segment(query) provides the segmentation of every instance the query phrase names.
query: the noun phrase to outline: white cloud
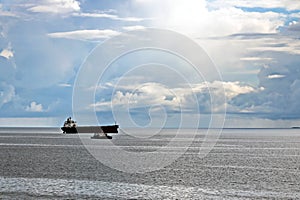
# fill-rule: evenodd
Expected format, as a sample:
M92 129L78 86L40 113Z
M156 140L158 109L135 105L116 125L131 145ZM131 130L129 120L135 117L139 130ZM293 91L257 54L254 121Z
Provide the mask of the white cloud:
M267 78L270 79L275 79L284 78L285 76L286 75L275 74L271 74L273 75L268 75Z
M134 76L131 85L129 79L122 84L116 85L108 83L99 88L97 92L103 99L90 106L90 109L94 109L97 111L105 111L116 110L119 112L127 112L133 109L135 113L148 112L149 108L157 106L163 107L167 113L187 113L194 114L198 112L202 113L220 113L224 112L225 106L228 113L243 114L247 114L256 118L275 119L296 119L299 115L300 81L299 71L295 66L279 67L270 66L262 69L258 77L260 82L259 87L254 87L245 83L225 81L202 82L197 84L171 86L153 82L146 82ZM103 94L110 94L109 90L114 91L111 97L105 99ZM274 80L280 78L280 81ZM226 98L226 102L224 99L224 94ZM214 100L212 104L212 97Z
M266 1L256 0L229 0L231 1L223 0L217 0L212 3L212 5L224 6L247 7L245 8L258 8L256 7L263 8L281 8L289 10L296 10L300 9L300 2L293 0L270 0Z
M84 17L101 18L105 18L115 20L131 22L140 22L146 19L134 17L119 17L118 15L103 13L74 13L73 16Z
M220 5L215 9L211 10L207 8L207 2L204 0L189 0L185 1L175 0L167 0L165 1L152 1L152 3L139 3L137 4L154 18L152 25L170 29L184 33L194 37L207 37L231 35L232 34L249 32L270 33L276 33L278 28L284 24L283 18L286 15L274 12L247 12L233 6L225 6Z
M290 22L289 21L289 26L293 26L298 24L300 22L294 21Z
M241 84L241 83L237 81L235 82L225 82L215 81L217 82L213 82L213 84L212 84L214 88L221 88L223 87L225 91L226 97L226 98L230 100L231 99L241 94L245 94L250 93L256 91L256 89L248 85Z
M86 17L99 18L103 18L116 19L119 17L117 16L112 14L102 13L74 13L73 16L82 17Z
M240 58L240 60L245 61L272 61L273 59L274 58L260 57L242 57L244 58Z
M125 26L121 28L125 30L127 31L142 30L146 28L146 27L138 25L134 25L136 26Z
M299 60L298 56L294 56L298 58L298 63L296 58L295 62L287 62L287 57L282 57L286 65L282 65L283 62L274 63L273 65L262 68L258 76L259 80L259 84L262 89L255 92L240 95L232 99L230 103L235 108L236 112L252 113L257 117L267 118L272 119L299 119L300 108L300 104L299 100L300 96L300 72L298 69L298 64Z
M297 58L300 53L300 40L296 37L292 37L287 34L258 34L254 33L252 34L239 34L228 37L214 38L208 40L206 39L197 40L200 45L206 50L215 64L219 67L224 79L228 81L243 80L245 77L252 84L258 85L260 79L257 79L257 73L252 72L259 72L262 67L266 65L286 65L287 62L299 62ZM248 73L247 77L241 75Z
M144 83L139 85L130 85L118 86L116 92L111 101L98 102L91 106L96 108L98 110L105 109L110 109L111 105L117 106L123 108L125 111L127 107L136 108L140 108L147 107L153 105L163 105L173 107L173 110L177 108L179 103L173 90L174 89L169 89L164 85L157 83L152 82L148 83ZM112 84L108 84L112 87L113 88Z
M30 103L30 105L25 108L26 111L31 112L43 112L44 110L42 104L39 104L34 101Z
M118 20L132 22L140 22L146 20L144 18L130 17L118 17Z
M76 0L43 0L38 2L38 4L27 9L32 12L43 13L51 13L55 14L64 13L69 13L76 12L80 11L80 3Z
M13 51L9 48L5 49L4 49L0 52L0 56L5 57L3 58L9 59L13 57L14 55Z
M165 28L181 32L200 43L220 69L225 81L221 83L207 83L217 97L222 91L219 86L224 87L228 101L227 105L230 111L251 113L258 112L280 113L295 114L300 113L299 108L300 91L298 66L299 62L300 47L299 34L300 26L293 17L299 18L299 13L279 13L283 9L278 9L273 12L252 12L256 9L240 9L236 6L242 6L250 8L258 7L269 8L284 8L290 10L297 8L299 3L294 0L271 0L267 1L249 0L215 1L193 0L182 1L176 0L135 0L143 9L137 9L132 12L128 10L119 15L116 11L99 13L94 13L92 5L88 3L83 6L86 10L82 11L79 2L84 5L86 1L58 0L43 0L39 1L31 1L25 5L8 3L0 9L0 16L24 16L24 21L19 18L4 17L5 23L0 27L0 31L7 41L3 41L0 56L10 59L17 55L17 68L2 67L2 77L9 76L10 83L0 89L0 104L12 102L16 94L13 85L30 90L34 88L68 87L68 84L58 84L72 79L76 73L77 67L88 54L94 44L76 40L103 40L119 33L110 29L98 30L94 23L96 19L87 18L103 18L103 28L109 28L119 26L114 30L136 30L144 27L136 24ZM164 105L169 109L176 109L179 99L186 110L196 105L191 99L191 91L184 90L185 86L172 85L171 89L165 85L159 85L149 84L140 89L140 96L131 91L129 80L127 87L119 88L119 93L115 95L115 104L121 106L130 98L137 101L130 102L130 106L136 107L156 103ZM200 106L209 108L208 92L205 85L198 84L191 87L200 99ZM72 17L53 22L51 17L44 21L39 19L41 13L59 14L61 13ZM53 38L67 38L75 40L54 40L39 35L49 29L58 31L48 35ZM101 104L109 108L111 102L104 98L96 108L102 110ZM263 65L270 65L269 70L265 69L257 76L258 72ZM10 39L14 45L13 50L5 46ZM236 81L236 79L251 84L258 85L253 87ZM11 64L14 59L10 60L1 58L2 62ZM287 26L294 35L284 34ZM142 23L123 23L126 22L139 22L146 19L153 19ZM38 107L44 105L43 101L32 105ZM124 17L120 16L142 16L146 18ZM177 93L175 100L170 91ZM240 36L225 37L233 34L240 34ZM261 33L268 33L255 36L254 32ZM59 31L76 30L67 32L57 32ZM109 89L107 85L101 89ZM256 90L260 87L266 90ZM291 19L294 21L287 25ZM279 69L278 65L285 69ZM44 76L46 70L48 76ZM64 30L59 29L64 26ZM23 90L15 89L19 92ZM8 104L5 108L12 105Z
M116 109L125 111L128 109L144 108L158 105L166 108L170 112L181 112L179 111L194 113L200 108L202 112L224 112L224 109L227 103L224 101L223 94L229 100L241 94L246 94L256 91L253 87L241 84L240 82L227 82L216 81L212 82L205 82L197 84L187 85L183 85L180 87L171 88L165 85L153 82L143 83L137 83L129 85L121 85L115 86L109 82L104 89L110 88L116 91L108 101L104 100L104 99L90 106L97 111L107 111L112 109L112 107ZM213 106L214 110L211 110L212 107L211 102L211 98L215 98ZM136 82L136 77L133 78ZM101 94L101 89L99 91Z
M72 85L70 84L65 83L62 83L58 84L58 86L63 87L72 87Z
M85 40L89 40L91 41L96 40L100 40L109 38L115 36L119 34L119 32L113 30L107 29L105 30L80 30L65 32L63 32L49 33L48 36L54 38L65 38L70 39Z
M58 84L71 79L76 75L76 66L79 66L85 56L86 57L91 50L93 44L80 41L61 39L51 39L45 34L45 30L48 30L46 23L39 20L33 20L29 21L25 20L21 20L10 27L8 33L23 33L21 34L9 34L7 39L9 39L8 44L10 41L13 46L14 57L10 60L5 61L12 66L9 75L9 79L12 85L24 88L24 95L26 95L26 91L44 87L50 90L57 87ZM55 23L55 29L59 30L64 25L66 29L69 25L63 19L59 20L54 21L49 23ZM40 97L47 94L44 93L40 95L36 94ZM42 97L38 99L43 103ZM1 72L5 72L2 66ZM15 77L18 73L18 78Z
M165 28L177 31L197 41L207 52L210 57L219 68L225 79L231 81L240 80L240 77L231 75L233 71L245 74L247 71L251 73L248 79L253 83L257 82L257 78L252 72L259 70L262 64L267 63L276 62L275 55L263 55L263 51L268 50L274 50L278 52L298 53L299 49L296 40L286 39L287 47L280 47L281 38L276 38L270 35L275 35L279 33L281 27L285 25L288 15L284 13L279 13L270 11L266 12L250 12L234 6L229 3L224 6L227 1L223 2L199 0L189 0L185 1L175 0L168 0L162 1L154 0L150 1L144 0L135 0L138 9L154 19L149 22L149 26ZM251 33L244 38L234 37L226 37L230 35L240 34ZM276 44L272 45L266 38L271 38ZM256 34L261 34L254 39L251 34ZM259 1L268 5L268 2Z

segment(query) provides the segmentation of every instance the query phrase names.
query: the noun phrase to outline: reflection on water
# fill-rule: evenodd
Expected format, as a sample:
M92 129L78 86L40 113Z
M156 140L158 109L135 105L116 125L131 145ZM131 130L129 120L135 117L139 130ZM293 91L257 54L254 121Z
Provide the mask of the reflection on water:
M195 139L188 136L190 130L186 130L186 134L176 138L177 146L163 149L165 154L175 154L183 149L180 145L181 141L188 140L193 140L192 146L181 157L170 165L159 170L142 174L130 174L112 169L104 165L91 156L85 148L77 135L62 135L58 129L25 129L0 129L0 199L18 199L31 198L54 199L60 198L65 199L71 198L80 199L96 198L105 199L220 199L248 199L275 198L296 199L300 198L300 131L293 129L228 129L224 130L215 147L208 155L203 158L199 156L199 148L204 138L205 130L200 130ZM111 143L99 140L97 148L106 151L113 151L117 148L121 148L127 151L152 153L161 147L166 145L174 135L174 130L165 130L154 136L146 130L143 137L134 137L122 134L115 136ZM87 135L86 140L91 136ZM144 136L148 134L150 138Z
M149 199L181 199L204 198L216 198L221 196L233 199L234 198L245 198L249 197L256 198L270 197L283 198L293 198L300 197L300 193L288 194L282 192L264 191L255 190L251 191L233 190L223 190L205 189L197 187L177 186L167 186L136 184L132 184L117 182L90 181L84 180L49 179L41 178L6 178L0 177L0 193L15 193L15 195L10 194L12 198L22 193L33 196L42 197L65 198L94 198L98 197L107 198L112 198Z

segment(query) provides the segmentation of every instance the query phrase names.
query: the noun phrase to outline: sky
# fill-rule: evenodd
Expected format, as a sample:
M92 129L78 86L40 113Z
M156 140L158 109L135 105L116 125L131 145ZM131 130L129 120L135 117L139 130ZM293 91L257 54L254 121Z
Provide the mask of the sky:
M84 103L85 93L75 95L79 86L84 84L80 78L83 68L90 64L99 69L106 56L94 54L107 43L120 40L119 36L126 36L128 40L136 44L138 40L129 36L133 32L146 31L154 28L170 34L170 38L156 35L156 40L170 45L170 51L175 43L183 48L190 42L197 45L204 50L190 51L188 55L206 55L212 63L194 67L184 57L156 49L140 49L119 57L108 66L103 74L94 74L98 81L90 88L84 88L93 95L93 101L86 106L80 106L79 118L85 119L77 124L90 124L91 112L96 115L100 124L118 123L124 127L198 127L265 128L285 128L293 126L300 126L300 36L300 2L293 0L163 0L97 0L0 0L0 126L60 126L65 118L76 115L74 106ZM189 40L170 40L180 35ZM214 73L204 73L213 68ZM131 45L124 40L123 44ZM85 75L87 81L90 75Z

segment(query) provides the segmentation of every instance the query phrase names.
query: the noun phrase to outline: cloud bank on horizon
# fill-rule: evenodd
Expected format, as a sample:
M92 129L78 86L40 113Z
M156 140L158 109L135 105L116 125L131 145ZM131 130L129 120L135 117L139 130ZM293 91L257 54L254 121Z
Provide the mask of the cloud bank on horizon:
M293 0L271 0L267 1L251 0L183 0L127 0L123 1L61 0L0 0L0 126L12 125L15 118L17 126L23 118L27 124L31 119L44 118L39 125L60 125L62 120L72 113L72 87L81 65L92 50L104 41L124 32L152 27L172 30L187 36L203 47L218 68L223 80L217 81L195 80L188 86L173 78L170 73L164 73L153 63L153 70L138 70L134 73L124 74L118 72L118 66L132 68L135 59L143 60L143 55L131 56L116 64L106 79L96 86L95 103L86 109L93 109L99 114L100 122L109 123L114 119L111 114L112 104L120 111L128 112L129 105L133 116L137 118L137 124L148 124L148 111L160 113L160 109L148 105L161 105L168 116L176 118L179 106L187 116L194 117L198 114L206 114L222 112L222 108L226 105L227 119L225 125L229 127L245 126L250 127L286 127L300 125L300 49L300 3ZM220 101L215 110L211 110L210 99L212 95L217 99L224 89L227 102ZM169 126L176 126L177 120L171 120ZM177 63L184 71L187 65ZM195 112L199 108L200 113Z

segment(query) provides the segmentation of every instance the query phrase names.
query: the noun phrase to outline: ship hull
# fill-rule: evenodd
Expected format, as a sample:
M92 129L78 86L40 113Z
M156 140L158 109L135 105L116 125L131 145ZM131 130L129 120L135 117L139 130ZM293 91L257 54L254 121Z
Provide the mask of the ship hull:
M117 125L111 125L107 126L87 126L69 127L61 127L61 131L62 129L63 133L68 134L87 133L105 133L103 134L110 133L118 133L118 130L119 126Z
M62 129L63 133L68 134L77 134L78 133L76 127L61 127L61 131Z

